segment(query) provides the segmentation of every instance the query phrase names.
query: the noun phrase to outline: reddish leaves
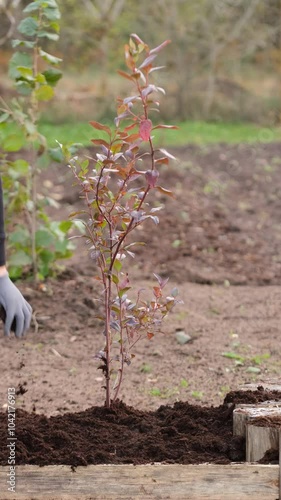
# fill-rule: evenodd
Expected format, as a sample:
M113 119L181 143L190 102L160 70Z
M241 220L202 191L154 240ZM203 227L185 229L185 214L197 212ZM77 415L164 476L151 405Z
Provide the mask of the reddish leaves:
M165 47L170 43L171 43L171 40L167 40L165 41L161 44L155 48L150 50L149 54L156 54L158 53Z
M153 188L157 186L156 185L159 175L159 172L156 170L145 171L145 177L149 186L149 187Z
M99 130L106 132L110 137L111 133L111 129L107 126L95 121L90 121L90 125L94 128L98 130Z
M141 121L139 130L139 134L143 141L149 141L152 128L152 123L150 119L146 119Z
M167 164L174 157L164 149L155 150L153 142L152 129L176 129L173 125L153 125L149 118L150 112L160 105L154 97L156 93L166 94L164 89L155 85L150 79L150 74L161 67L154 67L153 63L158 54L169 42L168 40L152 50L134 33L125 48L125 57L128 71L118 71L122 77L131 82L133 88L128 97L118 99L117 115L114 129L95 121L90 122L91 126L101 134L92 140L93 144L100 147L94 158L89 158L86 163L73 158L70 165L79 184L86 203L86 209L82 212L86 217L87 239L91 245L90 254L101 272L97 278L103 286L101 299L103 303L102 320L104 324L105 348L98 357L105 364L101 365L106 381L106 405L110 406L111 399L116 401L123 377L124 364L129 364L134 356L132 349L137 341L145 337L151 340L155 332L159 332L162 320L177 302L172 292L167 298L163 294L163 289L168 281L155 274L157 282L151 291L152 300L147 297L142 301L139 290L136 298L130 292L130 285L128 276L124 270L127 259L138 256L129 249L141 242L127 243L128 236L139 226L149 219L158 225L159 219L155 213L162 208L150 206L149 193L155 188L162 194L173 195L170 191L158 185L159 174L158 165ZM110 392L111 388L110 379L114 370L117 375L114 385L112 399ZM142 166L141 161L150 156L150 166ZM147 151L139 151L143 140L145 144ZM112 345L118 351L112 351ZM119 127L126 121L125 126ZM138 178L138 183L133 182Z

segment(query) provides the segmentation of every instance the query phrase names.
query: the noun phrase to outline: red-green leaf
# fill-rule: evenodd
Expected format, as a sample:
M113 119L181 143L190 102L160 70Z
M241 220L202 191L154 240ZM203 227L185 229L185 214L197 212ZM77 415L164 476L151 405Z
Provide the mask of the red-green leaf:
M169 159L167 157L163 157L155 160L155 164L167 164L165 165L169 164Z
M160 124L158 125L154 127L153 126L153 130L158 129L179 129L179 127L178 126L170 125L166 125Z
M165 149L161 148L160 150L159 148L159 151L169 158L173 160L176 160L176 157L175 157L167 151Z
M159 276L158 274L154 273L153 273L158 282L161 289L163 289L169 280L169 278L164 278L164 279Z
M109 148L109 144L105 141L101 139L93 139L90 141L94 143L92 144L98 145L102 145L106 147L107 149Z
M159 299L162 295L161 288L159 287L153 287L153 292L156 298Z
M152 128L152 123L150 119L146 119L141 121L139 130L139 134L143 141L148 141L150 138L150 136Z
M158 53L165 47L170 43L171 43L171 40L167 40L165 41L161 44L153 49L150 50L149 54L156 54Z
M136 127L137 123L136 122L132 124L127 126L127 127L124 128L124 131L125 133L131 130L135 127Z
M121 70L118 70L118 74L123 77L131 81L133 80L133 77L127 73Z
M172 193L173 192L160 186L156 186L156 187L158 190L159 191L163 194L167 195L173 198L174 198L174 194Z
M126 63L129 69L133 71L135 70L135 63L133 58L130 52L130 47L127 45L125 45L125 57Z
M143 40L136 34L134 33L129 36L134 39L139 43L137 44L145 45L143 46L147 47L147 43L146 45L145 42L141 41Z
M159 176L159 172L156 170L150 170L145 172L145 177L149 186L149 187L153 188L156 186L156 182L157 182Z
M139 139L139 134L132 134L126 137L123 138L124 142L128 143L132 143L138 139Z
M151 65L151 64L156 57L156 54L152 54L154 55L149 55L143 62L139 67L139 69L141 69L146 68Z
M130 287L126 287L124 288L120 290L119 290L118 294L120 298L129 290L132 288Z
M98 122L94 121L91 121L89 122L92 127L98 130L101 130L105 132L109 135L111 135L111 129L109 127L102 124Z

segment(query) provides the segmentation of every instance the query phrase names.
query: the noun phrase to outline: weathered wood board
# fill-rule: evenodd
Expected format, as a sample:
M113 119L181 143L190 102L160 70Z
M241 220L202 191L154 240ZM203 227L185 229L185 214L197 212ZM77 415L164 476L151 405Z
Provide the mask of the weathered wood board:
M279 496L279 465L240 464L222 465L205 464L199 465L168 465L155 465L96 465L77 468L74 473L69 466L17 466L16 471L16 494L7 491L7 467L0 467L0 500L124 500L138 499L143 500L155 499L190 500L278 500Z

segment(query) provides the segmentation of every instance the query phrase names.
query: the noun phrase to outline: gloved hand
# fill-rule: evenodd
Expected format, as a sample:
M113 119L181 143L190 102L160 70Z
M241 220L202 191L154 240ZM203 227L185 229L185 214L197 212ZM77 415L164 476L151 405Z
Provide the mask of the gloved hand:
M29 329L32 313L32 309L20 292L10 279L8 273L0 277L0 305L4 308L6 315L4 330L5 335L9 336L13 324L13 331L18 338L24 335L25 331Z

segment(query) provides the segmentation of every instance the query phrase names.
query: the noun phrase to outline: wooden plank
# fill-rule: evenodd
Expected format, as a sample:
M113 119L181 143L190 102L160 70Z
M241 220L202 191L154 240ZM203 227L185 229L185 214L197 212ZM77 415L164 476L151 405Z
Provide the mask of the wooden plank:
M239 390L251 391L255 391L258 390L258 387L262 386L265 391L276 391L281 392L281 383L280 379L268 379L263 381L261 381L254 383L246 383L240 386L239 385Z
M240 464L220 465L209 464L193 465L169 465L158 464L141 466L125 465L97 465L77 468L74 473L69 466L49 466L45 467L29 466L16 466L16 494L8 492L6 484L8 467L0 467L0 500L110 500L147 500L152 499L199 500L277 500L279 492L279 465Z

